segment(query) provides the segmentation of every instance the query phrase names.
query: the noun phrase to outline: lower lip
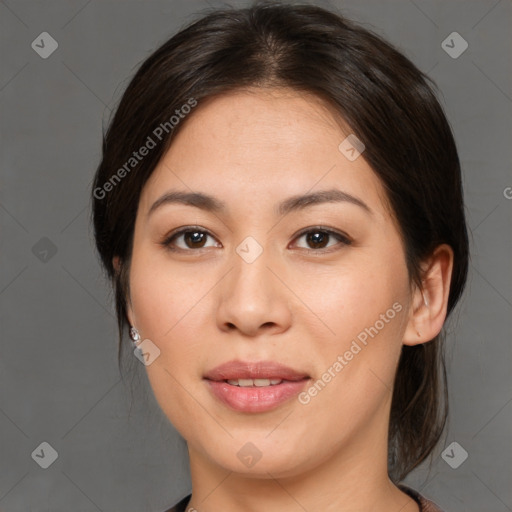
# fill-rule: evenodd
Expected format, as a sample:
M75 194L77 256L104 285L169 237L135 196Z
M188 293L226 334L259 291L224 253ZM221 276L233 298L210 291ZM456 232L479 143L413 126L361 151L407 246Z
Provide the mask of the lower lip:
M276 408L301 392L309 379L305 379L298 381L285 381L279 384L271 386L255 387L241 387L232 385L224 381L215 381L207 380L212 392L219 400L232 409L242 412L265 412Z

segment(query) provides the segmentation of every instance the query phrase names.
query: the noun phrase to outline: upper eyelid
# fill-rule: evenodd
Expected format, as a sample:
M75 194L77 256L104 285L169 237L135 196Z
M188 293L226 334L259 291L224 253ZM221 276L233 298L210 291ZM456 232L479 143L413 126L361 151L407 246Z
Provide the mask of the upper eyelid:
M343 232L330 227L316 226L305 228L294 235L294 238L305 235L310 232L314 232L315 230L321 232L326 232L331 235L336 236L347 239L347 240L351 240L351 237Z

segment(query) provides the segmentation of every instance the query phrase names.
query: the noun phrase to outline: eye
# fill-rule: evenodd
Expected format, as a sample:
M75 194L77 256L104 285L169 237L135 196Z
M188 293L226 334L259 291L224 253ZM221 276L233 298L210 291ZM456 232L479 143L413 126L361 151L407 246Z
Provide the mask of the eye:
M182 250L186 251L192 249L199 249L211 247L218 247L221 245L217 243L210 245L206 244L208 238L214 238L208 232L198 228L191 227L187 227L171 234L162 242L162 245L170 250Z
M328 229L318 227L313 229L309 229L300 233L296 239L299 240L305 237L305 243L309 245L305 247L304 246L300 247L305 249L314 251L332 247L337 244L332 242L337 242L342 245L350 245L351 241L349 237L341 233Z
M172 251L186 251L211 247L222 247L219 242L213 241L208 246L207 242L208 238L215 240L211 234L199 227L189 226L172 233L164 239L161 243L164 247ZM306 246L302 246L298 245L299 248L317 252L323 249L328 249L337 245L350 245L352 242L348 236L338 232L326 228L316 227L301 232L294 240L305 239Z

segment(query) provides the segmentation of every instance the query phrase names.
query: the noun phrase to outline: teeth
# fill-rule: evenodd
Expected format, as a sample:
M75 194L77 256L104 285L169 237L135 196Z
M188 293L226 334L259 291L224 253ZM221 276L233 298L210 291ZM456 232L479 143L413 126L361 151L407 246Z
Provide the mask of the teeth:
M282 381L282 379L237 379L233 380L231 379L226 381L231 385L234 385L242 387L263 387L267 386L280 384Z

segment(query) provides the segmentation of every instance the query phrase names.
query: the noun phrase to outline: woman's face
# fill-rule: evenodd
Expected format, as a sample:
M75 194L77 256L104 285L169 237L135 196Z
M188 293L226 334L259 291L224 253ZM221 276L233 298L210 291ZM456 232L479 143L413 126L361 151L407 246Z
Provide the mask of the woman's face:
M366 161L344 141L350 132L343 133L329 113L315 98L289 90L237 92L198 104L143 189L137 214L130 274L130 321L150 343L147 373L160 408L188 442L192 462L200 460L235 472L259 475L288 476L309 470L337 457L379 456L386 453L388 417L393 383L405 329L410 316L410 287L401 239L384 201L384 189ZM178 200L175 193L205 195Z

